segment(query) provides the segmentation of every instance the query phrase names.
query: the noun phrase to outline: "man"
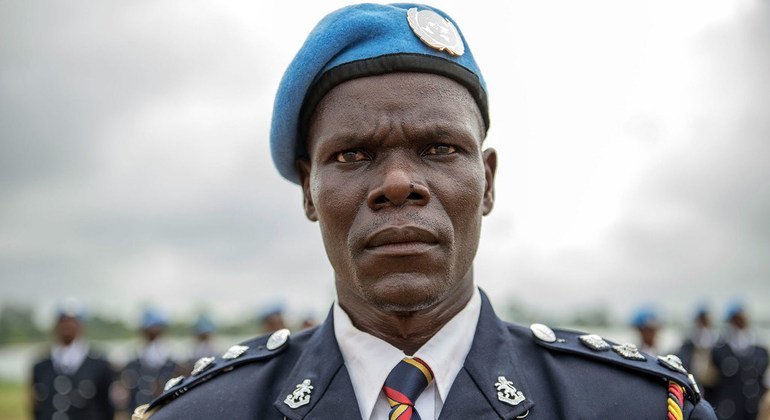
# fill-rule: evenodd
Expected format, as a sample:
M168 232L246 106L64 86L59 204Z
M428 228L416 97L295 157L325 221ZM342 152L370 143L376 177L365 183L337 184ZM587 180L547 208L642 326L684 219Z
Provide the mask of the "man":
M767 390L765 379L769 362L767 349L757 344L756 336L749 327L748 316L744 307L740 302L734 302L728 306L724 333L712 350L712 361L718 369L718 376L711 400L720 419L728 419L739 420L756 418L759 410L760 401Z
M661 327L661 323L656 311L650 307L639 308L634 314L631 323L631 324L637 331L639 338L638 349L644 352L655 355L659 354L657 346L657 339L658 333Z
M713 328L709 308L705 305L699 305L696 311L692 328L687 337L684 341L678 353L684 367L693 374L696 379L701 386L703 394L710 400L713 393L713 387L717 379L718 372L712 360L712 350L717 340L717 335Z
M66 309L62 309L58 312L54 329L55 343L48 356L34 365L32 382L33 396L33 416L35 420L50 419L68 419L97 420L112 419L115 412L108 394L113 378L113 371L108 361L100 354L93 351L84 337L83 316L82 312Z
M453 21L439 11L426 6L364 4L337 10L320 22L288 68L277 94L271 136L273 159L282 176L302 186L305 213L310 220L318 222L329 261L334 269L337 300L325 322L289 338L287 329L231 348L221 358L201 359L190 377L171 380L165 394L135 414L136 418L384 419L483 418L665 418L667 411L677 418L712 418L712 414L673 358L660 363L629 345L615 347L600 337L552 330L541 324L530 329L503 323L495 315L487 299L474 285L473 266L482 220L493 208L497 152L481 148L489 125L486 87L473 57Z
M169 348L163 339L168 323L164 314L156 310L149 309L144 312L141 322L141 334L144 342L136 358L128 363L124 368L121 374L121 384L127 392L128 400L124 405L130 412L140 405L146 404L151 401L163 391L163 385L171 378L178 374L179 369L177 364L172 360Z

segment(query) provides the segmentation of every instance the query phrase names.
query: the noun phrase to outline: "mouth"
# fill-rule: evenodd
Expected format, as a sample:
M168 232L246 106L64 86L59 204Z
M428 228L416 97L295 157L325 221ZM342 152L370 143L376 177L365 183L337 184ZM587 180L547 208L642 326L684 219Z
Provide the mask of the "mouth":
M438 245L438 239L435 234L425 229L414 226L400 226L398 227L388 227L375 232L367 238L365 248L366 251L378 254L382 254L392 256L404 256L421 254L429 251Z

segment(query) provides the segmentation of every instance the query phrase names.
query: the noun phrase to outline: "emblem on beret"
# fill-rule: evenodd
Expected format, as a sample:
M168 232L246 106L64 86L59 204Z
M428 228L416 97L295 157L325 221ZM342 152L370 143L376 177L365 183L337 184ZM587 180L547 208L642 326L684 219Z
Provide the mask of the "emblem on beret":
M410 26L419 39L429 46L439 51L445 51L451 55L458 56L463 55L465 50L462 38L453 23L432 10L422 10L418 11L417 8L410 8L407 12L407 19Z
M499 376L495 385L497 391L497 396L499 401L504 402L510 405L515 406L522 402L526 398L521 391L519 391L514 387L512 382L507 380L505 376Z
M625 343L621 345L615 345L611 348L622 357L626 359L641 361L645 361L646 357L642 354L634 344L629 343Z
M595 351L605 351L610 349L610 345L603 339L599 335L593 334L589 334L585 335L582 335L578 337L581 343L587 347Z
M287 395L284 401L284 403L293 409L306 405L310 402L311 395L310 395L314 387L311 385L311 381L309 379L305 379L302 383L296 385L295 389L292 393Z

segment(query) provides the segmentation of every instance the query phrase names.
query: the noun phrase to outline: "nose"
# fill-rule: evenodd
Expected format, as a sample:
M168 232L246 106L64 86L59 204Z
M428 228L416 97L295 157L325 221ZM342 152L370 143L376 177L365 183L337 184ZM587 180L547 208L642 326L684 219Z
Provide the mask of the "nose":
M410 204L423 206L427 204L430 198L430 193L427 187L421 182L415 181L408 171L403 169L391 169L385 174L382 184L371 191L367 198L367 203L372 210L377 210L388 207L398 207Z

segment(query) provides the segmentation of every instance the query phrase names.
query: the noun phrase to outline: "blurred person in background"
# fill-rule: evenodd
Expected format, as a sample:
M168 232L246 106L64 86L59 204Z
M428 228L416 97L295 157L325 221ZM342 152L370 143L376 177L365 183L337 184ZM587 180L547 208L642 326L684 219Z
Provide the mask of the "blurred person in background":
M96 420L113 419L114 409L109 397L109 390L113 380L113 371L110 364L104 356L92 350L84 335L84 314L82 310L62 308L58 310L54 327L54 343L48 355L34 365L32 376L33 418L37 420L47 419L64 420L68 419L79 420Z
M203 357L208 357L217 353L213 341L213 335L216 330L216 326L213 322L210 317L205 314L201 314L196 321L193 327L193 331L195 338L195 342L191 353L189 366L190 364L190 368L195 361Z
M736 420L755 419L758 413L760 400L767 390L767 386L765 377L768 366L768 351L757 343L756 335L749 327L749 319L745 306L740 302L732 302L727 309L726 324L722 335L712 350L712 360L718 371L717 383L714 388L713 396L708 399L715 407L717 415L720 419L731 419Z
M143 343L137 357L126 365L121 374L120 383L127 392L126 399L122 405L126 410L133 411L135 407L149 402L163 391L163 385L180 371L179 366L172 359L169 347L163 339L168 323L165 315L158 311L150 309L144 312L141 324L141 332Z
M285 309L283 304L279 302L275 302L264 307L259 311L258 317L263 333L271 333L286 328L286 327L283 315Z
M658 313L653 308L649 307L644 307L637 310L632 317L631 325L637 330L639 336L638 345L639 350L654 355L660 354L657 346L657 337L661 324Z
M715 366L712 361L712 350L718 339L718 334L714 329L708 307L704 304L698 306L693 321L692 329L689 332L678 352L680 358L685 369L692 373L703 389L704 395L708 400L713 393L713 387L717 380L718 373Z
M305 329L310 328L318 324L315 316L313 312L309 312L307 313L306 313L302 320L301 327L299 328L303 330Z

